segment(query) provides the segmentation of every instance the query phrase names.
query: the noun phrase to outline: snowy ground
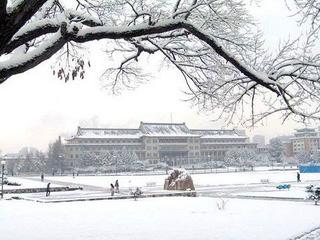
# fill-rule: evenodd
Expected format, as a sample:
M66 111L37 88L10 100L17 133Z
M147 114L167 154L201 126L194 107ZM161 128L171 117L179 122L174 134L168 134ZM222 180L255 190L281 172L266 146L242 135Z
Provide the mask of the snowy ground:
M269 197L304 199L306 196L305 187L311 183L320 183L320 173L306 174L301 174L303 183L295 183L296 171L292 171L263 171L245 172L227 173L193 174L192 176L196 189L200 196L208 196L217 197L229 195L236 196ZM110 183L114 183L117 178L120 184L120 189L123 194L128 194L130 188L133 189L137 186L142 188L145 193L157 193L162 192L164 180L167 175L160 175L138 176L128 175L130 176L77 176L74 178L71 176L65 176L45 177L45 181L51 181L53 186L62 185L82 186L86 190L93 191L95 196L97 191L100 191L102 195L109 194L109 189ZM9 178L9 180L22 183L22 187L45 187L46 183L40 182L39 177L27 178ZM290 190L279 190L275 187L283 182L291 184ZM270 184L261 184L261 179L268 179ZM150 183L156 186L148 187Z
M203 187L206 186L227 185L248 184L261 183L261 179L268 179L270 183L289 182L296 182L296 171L292 171L263 171L243 172L221 173L199 174L192 174L192 176L195 186L199 186ZM66 182L89 185L105 188L109 188L110 183L114 183L116 179L118 179L121 187L127 188L133 186L145 187L149 183L153 182L158 186L163 186L166 175L160 175L138 176L130 175L128 176L79 176L74 178L71 176L66 176L46 177L46 180L52 180ZM307 174L301 174L302 181L311 181L320 180L320 173L311 173Z
M283 198L302 199L307 199L308 195L305 191L305 185L301 185L297 186L292 186L289 190L283 189L284 190L279 190L274 187L257 188L254 192L244 192L236 194L238 196L245 196L260 197L264 197Z
M17 189L34 188L46 188L47 184L48 183L38 181L34 181L30 179L30 180L28 179L16 177L8 177L8 180L11 182L17 183L21 185L19 186L4 185L4 189ZM52 184L51 187L58 187L61 185L56 184ZM0 184L1 186L1 182Z
M44 204L25 201L0 201L1 214L0 219L2 236L7 240L28 239L32 240L53 239L65 240L73 238L81 240L99 240L103 239L118 240L144 240L173 239L178 240L199 239L203 240L222 239L227 240L231 239L244 240L252 239L267 240L280 240L289 239L319 225L320 207L307 203L229 199L224 210L218 210L217 205L220 199L208 198L185 198L140 199L136 201L132 200L110 201L97 201L51 204Z
M216 239L257 239L261 240L310 239L320 239L320 207L308 201L300 202L305 196L304 188L311 183L320 183L320 174L301 174L303 183L296 183L296 171L258 171L252 172L197 174L192 175L199 197L194 198L186 197L157 198L118 200L88 201L81 202L43 203L22 200L0 201L0 225L6 240L15 239L41 239L52 240L56 239L63 240L76 236L80 240L111 239L115 240L170 239L180 240L193 239L209 240ZM142 186L146 193L162 191L165 175L154 176L113 176L45 177L45 180L62 185L77 184L87 187L84 191L61 192L52 193L50 197L46 198L43 193L21 194L26 200L60 200L76 198L81 199L110 196L107 187L118 178L123 195L129 187ZM36 187L44 184L38 178L18 178L13 180L20 181L25 186L32 186ZM291 190L279 190L275 187L282 182L286 182L292 185ZM220 196L226 201L225 210L219 210L217 206L221 201ZM260 179L268 179L270 184L261 184ZM155 187L145 187L150 182L157 184ZM260 200L264 197L272 198L272 200ZM33 226L37 226L37 231L33 231ZM282 201L289 197L290 201ZM245 195L248 199L242 199Z

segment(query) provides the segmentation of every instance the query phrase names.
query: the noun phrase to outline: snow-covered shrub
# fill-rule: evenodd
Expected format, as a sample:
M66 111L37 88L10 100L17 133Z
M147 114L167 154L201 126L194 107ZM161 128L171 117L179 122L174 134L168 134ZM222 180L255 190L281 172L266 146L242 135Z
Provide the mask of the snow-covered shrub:
M218 210L225 210L226 205L228 201L229 200L227 200L220 198L216 203Z

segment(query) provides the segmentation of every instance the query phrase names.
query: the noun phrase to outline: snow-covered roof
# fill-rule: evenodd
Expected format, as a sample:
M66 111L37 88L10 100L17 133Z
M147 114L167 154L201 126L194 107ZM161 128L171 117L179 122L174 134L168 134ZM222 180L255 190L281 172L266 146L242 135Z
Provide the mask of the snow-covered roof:
M165 136L170 136L183 137L194 136L194 137L198 136L198 135L191 133L187 126L183 123L147 123L141 122L139 127L145 136L160 136L158 137Z
M77 134L74 138L139 138L142 136L142 132L138 129L125 129L105 128L80 128L79 126Z
M224 139L235 138L240 139L244 139L248 138L248 137L244 135L240 135L237 131L233 129L231 130L226 130L222 129L218 130L204 129L191 129L190 131L195 134L199 134L201 137L199 138L207 138Z
M189 129L185 123L149 123L141 122L139 128L135 129L119 128L84 128L78 127L77 135L65 140L68 141L75 138L90 139L102 139L106 138L123 139L137 139L143 137L187 137L210 138L215 138L219 139L228 138L233 138L244 139L249 138L245 135L240 134L235 130L223 130L201 129Z

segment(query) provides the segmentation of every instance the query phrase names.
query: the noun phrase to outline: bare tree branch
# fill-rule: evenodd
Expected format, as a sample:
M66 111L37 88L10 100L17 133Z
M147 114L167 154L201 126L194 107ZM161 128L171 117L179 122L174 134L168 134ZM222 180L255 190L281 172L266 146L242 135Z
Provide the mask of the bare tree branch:
M9 14L8 15L4 24L0 24L0 52L1 54L2 50L18 30L29 20L30 20L39 9L47 0L24 0L26 1L21 1L21 3Z
M0 22L5 22L7 15L7 9L6 11L7 4L7 0L3 0L1 1L0 2Z
M184 0L168 1L156 0L151 4L146 0L70 0L74 7L68 10L60 0L30 0L23 2L6 13L7 1L2 1L0 7L0 15L5 16L6 21L0 21L0 83L7 81L12 76L29 70L57 53L57 60L61 63L57 72L58 78L68 80L84 76L84 65L91 65L82 52L83 44L94 40L108 40L110 47L104 52L123 58L118 65L108 67L103 75L114 93L123 88L131 88L143 81L146 77L139 60L150 54L163 56L164 64L176 67L182 75L188 88L188 98L206 111L212 111L219 117L223 116L229 123L238 118L240 122L254 124L273 113L282 113L282 119L295 118L304 121L308 119L320 119L320 53L316 50L319 28L319 4L314 0L292 0L302 17L300 25L311 19L311 30L306 38L302 33L301 37L281 43L277 53L271 53L264 49L263 37L255 22L248 12L244 3L236 0Z

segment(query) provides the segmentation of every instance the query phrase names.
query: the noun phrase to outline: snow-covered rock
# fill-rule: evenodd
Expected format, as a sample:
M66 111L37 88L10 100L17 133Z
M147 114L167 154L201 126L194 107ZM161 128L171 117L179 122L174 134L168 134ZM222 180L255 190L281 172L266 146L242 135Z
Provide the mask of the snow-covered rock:
M168 177L165 180L164 189L167 190L195 190L194 186L193 181L189 173L184 169L175 169L170 172Z

